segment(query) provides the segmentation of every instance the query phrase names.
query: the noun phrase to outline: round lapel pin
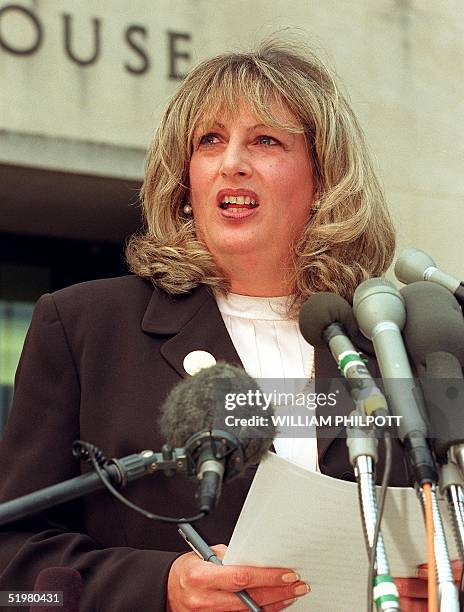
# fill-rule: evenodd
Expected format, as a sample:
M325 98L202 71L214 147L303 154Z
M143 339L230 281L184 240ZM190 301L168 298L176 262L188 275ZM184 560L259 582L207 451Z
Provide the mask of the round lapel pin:
M216 360L214 356L206 351L200 350L196 350L187 354L183 361L183 365L184 369L188 374L192 376L201 370L212 366L216 364Z

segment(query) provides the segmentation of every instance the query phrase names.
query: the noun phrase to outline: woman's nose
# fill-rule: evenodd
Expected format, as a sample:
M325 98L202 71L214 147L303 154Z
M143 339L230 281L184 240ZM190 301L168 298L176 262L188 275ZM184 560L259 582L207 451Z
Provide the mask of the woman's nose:
M229 142L223 152L222 158L221 159L220 172L222 176L247 176L251 175L252 171L248 150L245 146L238 143Z

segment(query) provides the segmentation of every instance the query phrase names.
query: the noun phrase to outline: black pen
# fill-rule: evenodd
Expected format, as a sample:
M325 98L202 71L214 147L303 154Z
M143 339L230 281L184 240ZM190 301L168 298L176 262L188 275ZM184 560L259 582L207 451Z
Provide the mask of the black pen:
M222 565L221 560L217 557L215 553L192 526L190 523L182 523L178 525L178 531L185 541L199 557L208 562L218 565ZM262 610L246 591L242 590L235 593L246 606L253 612L262 612Z

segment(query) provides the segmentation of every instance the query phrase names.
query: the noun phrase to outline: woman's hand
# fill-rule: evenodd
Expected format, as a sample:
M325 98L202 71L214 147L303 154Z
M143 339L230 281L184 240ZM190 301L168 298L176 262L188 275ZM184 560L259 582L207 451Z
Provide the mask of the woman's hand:
M280 568L262 568L247 566L221 566L206 562L192 552L178 557L172 564L168 579L167 592L167 612L208 611L213 612L244 610L248 609L236 595L234 591L246 590L253 599L267 612L274 612L283 609L308 592L309 588L292 570ZM222 560L227 546L219 545L212 548Z
M427 612L427 564L421 564L417 570L417 578L394 578L400 595L401 607L402 612ZM462 565L460 561L456 560L451 562L454 580L458 587L461 577Z

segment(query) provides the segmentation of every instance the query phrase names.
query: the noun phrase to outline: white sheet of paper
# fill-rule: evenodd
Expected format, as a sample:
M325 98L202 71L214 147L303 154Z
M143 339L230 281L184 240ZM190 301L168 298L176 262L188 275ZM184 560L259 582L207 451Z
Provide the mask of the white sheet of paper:
M293 605L292 610L319 612L357 612L366 609L367 557L358 501L357 485L307 470L272 453L268 453L260 464L236 526L224 560L224 564L241 564L259 566L293 568L311 587L311 592ZM420 504L414 490L407 488L389 488L382 525L382 531L392 576L414 576L418 564L426 561L425 529ZM448 547L452 558L457 558L456 549L449 522L446 505L443 501L441 508L447 534Z

